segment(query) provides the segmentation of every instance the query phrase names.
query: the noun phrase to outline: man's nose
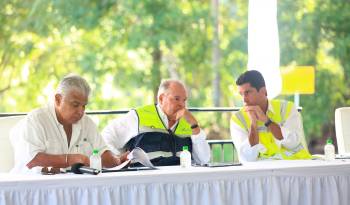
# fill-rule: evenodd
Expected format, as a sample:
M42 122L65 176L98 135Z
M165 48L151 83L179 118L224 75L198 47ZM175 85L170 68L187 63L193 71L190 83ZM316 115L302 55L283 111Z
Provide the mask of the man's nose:
M78 111L80 115L83 115L85 111L85 107L83 106L79 106Z
M180 101L180 103L179 103L181 107L185 107L186 103L185 101Z
M243 98L244 103L247 103L248 102L248 98L247 95L244 95Z

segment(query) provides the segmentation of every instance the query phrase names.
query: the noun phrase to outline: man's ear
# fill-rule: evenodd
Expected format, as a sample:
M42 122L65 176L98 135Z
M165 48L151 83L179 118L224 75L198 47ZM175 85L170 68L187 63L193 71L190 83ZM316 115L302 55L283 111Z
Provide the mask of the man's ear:
M267 91L266 87L262 87L261 86L260 91L264 93L265 96L267 96Z
M163 102L164 97L164 93L162 94L160 94L158 98L158 102L157 103L161 105Z
M62 95L60 94L55 94L55 105L58 106L61 104L62 100Z

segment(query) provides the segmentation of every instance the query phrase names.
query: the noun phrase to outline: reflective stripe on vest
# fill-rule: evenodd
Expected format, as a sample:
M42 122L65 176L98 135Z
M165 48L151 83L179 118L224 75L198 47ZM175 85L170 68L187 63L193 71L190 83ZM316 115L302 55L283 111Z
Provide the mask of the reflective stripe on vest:
M172 153L170 152L159 151L155 151L153 152L148 152L147 154L150 159L150 160L160 157L158 156L167 157L171 157L172 155ZM176 156L179 157L181 153L181 151L177 152L176 151Z
M267 151L259 153L259 158L280 159L309 159L312 157L307 150L303 147L301 143L295 148L291 150L287 149L283 146L279 147L276 143L275 139L272 133L265 127L263 122L259 121L257 123L258 128L257 128L259 135L259 143L264 145ZM287 101L279 100L271 100L270 104L272 107L273 112L268 110L267 115L272 121L282 126L286 120L289 116L292 108L293 107L293 103ZM231 120L235 122L239 126L245 130L249 133L249 129L251 125L251 122L248 114L241 109L241 110L237 112L232 116Z

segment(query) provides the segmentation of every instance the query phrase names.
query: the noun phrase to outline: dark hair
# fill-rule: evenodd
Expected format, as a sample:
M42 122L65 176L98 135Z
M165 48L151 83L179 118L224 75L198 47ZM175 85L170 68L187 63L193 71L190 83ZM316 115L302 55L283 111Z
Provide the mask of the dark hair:
M259 71L253 70L249 70L240 75L236 81L236 85L240 86L246 83L250 83L251 86L257 89L258 92L260 90L260 88L265 87L265 81L262 75Z

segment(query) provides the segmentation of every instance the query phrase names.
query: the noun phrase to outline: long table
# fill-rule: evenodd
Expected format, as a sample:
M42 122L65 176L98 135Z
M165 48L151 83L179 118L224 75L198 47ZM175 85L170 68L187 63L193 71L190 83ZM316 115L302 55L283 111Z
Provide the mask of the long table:
M162 167L158 170L108 173L104 173L96 176L67 174L51 175L16 175L5 173L0 174L0 204L50 204L54 205L63 204L67 205L72 204L131 204L139 205L148 204L182 204L187 205L198 204L202 205L239 204L284 204L319 204L331 205L342 204L350 204L350 160L338 160L329 162L316 160L308 161L265 161L246 163L242 166L213 168L203 167L195 167L184 169L177 166L169 167Z

